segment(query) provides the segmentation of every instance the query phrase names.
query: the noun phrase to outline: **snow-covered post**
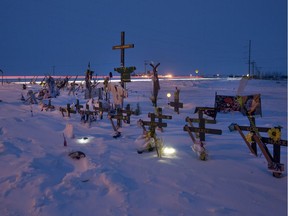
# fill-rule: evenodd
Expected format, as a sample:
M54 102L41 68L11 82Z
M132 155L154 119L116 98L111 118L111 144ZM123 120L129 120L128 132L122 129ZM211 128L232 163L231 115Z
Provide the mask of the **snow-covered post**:
M153 68L153 79L152 77L153 85L153 94L151 99L152 101L153 106L156 107L157 107L157 102L158 92L160 89L160 85L158 76L157 69L160 64L161 63L159 63L155 66L152 64L149 65Z
M91 99L92 97L92 81L91 83L92 77L94 72L90 70L90 66L88 70L87 68L85 79L86 90L85 97L87 99Z
M50 96L54 98L56 96L55 87L55 81L53 77L51 76L49 76L47 80L46 81L46 82L48 85Z

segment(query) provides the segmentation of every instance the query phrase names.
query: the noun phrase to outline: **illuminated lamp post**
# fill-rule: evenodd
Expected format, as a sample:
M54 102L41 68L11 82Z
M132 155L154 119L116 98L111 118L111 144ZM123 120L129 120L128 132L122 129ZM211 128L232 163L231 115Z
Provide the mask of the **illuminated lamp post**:
M167 93L168 104L169 104L171 95L171 93Z

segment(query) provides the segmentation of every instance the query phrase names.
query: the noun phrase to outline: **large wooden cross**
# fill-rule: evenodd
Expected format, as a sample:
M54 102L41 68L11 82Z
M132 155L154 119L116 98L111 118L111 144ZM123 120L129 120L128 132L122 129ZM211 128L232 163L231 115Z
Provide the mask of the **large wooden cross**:
M116 71L121 74L121 85L124 89L125 87L125 82L131 82L130 75L135 69L136 71L136 67L132 66L133 67L125 67L125 49L132 48L134 48L134 44L125 44L125 32L121 32L121 44L112 47L113 50L120 49L121 51L121 56L120 67L118 68L114 68L114 71Z
M134 48L134 44L125 44L125 32L121 32L121 43L122 44L118 45L112 47L113 50L120 49L121 51L121 67L125 67L125 49L130 48Z
M240 125L234 123L229 126L229 130L232 131L237 130L251 152L253 154L257 156L257 143L259 147L264 156L268 163L268 169L272 171L274 177L280 177L282 173L284 170L284 164L280 164L281 146L286 146L287 148L287 140L281 140L280 138L276 140L274 140L271 138L262 137L259 132L267 132L273 128L261 127L257 127L255 123L255 118L251 116L247 116L249 120L250 124L250 126L238 126ZM243 132L244 131L249 131L251 134L251 143L249 142ZM266 145L267 144L272 144L273 146L273 157ZM278 129L281 133L281 129L280 127Z

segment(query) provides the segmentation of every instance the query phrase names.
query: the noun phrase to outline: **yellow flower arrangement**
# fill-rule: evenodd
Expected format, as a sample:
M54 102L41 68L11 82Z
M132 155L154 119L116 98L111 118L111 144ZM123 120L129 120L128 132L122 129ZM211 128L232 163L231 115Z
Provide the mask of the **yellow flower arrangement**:
M253 133L249 132L245 137L248 142L251 143L253 140L252 141Z
M275 127L273 128L272 128L268 130L268 134L269 138L271 138L274 142L275 140L275 142L280 140L281 136L281 132L279 128Z

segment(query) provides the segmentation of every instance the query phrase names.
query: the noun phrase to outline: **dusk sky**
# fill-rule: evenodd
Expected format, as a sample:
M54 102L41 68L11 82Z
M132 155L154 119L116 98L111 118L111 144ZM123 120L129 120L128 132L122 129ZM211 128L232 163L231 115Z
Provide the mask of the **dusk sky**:
M149 63L160 63L158 70L160 74L189 75L199 71L199 75L229 74L240 75L248 73L249 40L251 40L251 61L255 62L255 72L257 67L263 73L268 72L287 73L287 0L144 0L9 0L0 0L0 69L7 75L40 75L53 74L53 65L55 75L84 75L89 62L93 71L99 75L108 75L110 71L115 75L120 75L113 69L120 66L120 50L112 50L112 46L119 45L121 31L125 31L127 44L133 43L135 48L125 49L125 66L133 66L137 68L136 73L143 73L147 62L146 70L151 70Z

